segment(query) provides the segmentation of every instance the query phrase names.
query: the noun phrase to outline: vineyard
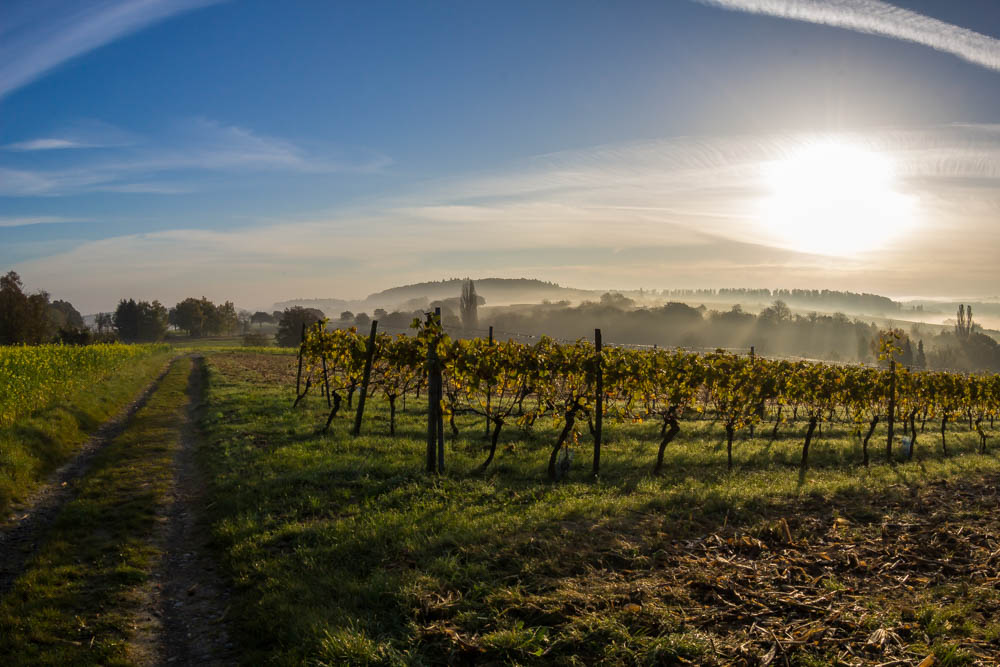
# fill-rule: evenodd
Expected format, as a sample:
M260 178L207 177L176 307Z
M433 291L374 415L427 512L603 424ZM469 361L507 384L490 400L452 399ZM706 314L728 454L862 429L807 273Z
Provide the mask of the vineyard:
M98 344L83 346L44 345L30 347L0 346L0 427L10 426L22 417L73 395L100 382L125 366L141 358L168 351L169 347L165 345Z
M396 404L428 395L428 470L443 466L443 418L456 435L455 414L480 414L491 445L481 467L484 471L494 461L499 434L509 425L529 430L538 419L550 418L562 427L549 455L547 475L555 481L569 468L570 444L578 442L585 424L594 441L593 473L599 473L601 426L605 418L620 423L657 422L661 439L653 471L661 472L666 448L682 429L686 418L710 419L724 427L728 467L733 468L733 443L737 433L765 428L772 441L789 422L803 421L807 424L801 452L801 471L808 469L810 443L825 423L848 424L860 444L859 462L868 466L873 433L881 422L888 428L883 456L890 462L898 455L912 460L919 436L930 422L939 426L938 446L948 455L947 425L961 421L978 434L980 452L986 452L988 433L1000 409L1000 375L963 375L949 372L915 371L896 366L891 336L881 342L885 368L768 359L719 351L706 354L648 348L606 347L583 340L562 344L546 337L533 344L449 338L432 316L425 323L415 322L416 336L376 334L376 322L368 338L351 329L327 330L323 321L305 332L299 358L295 405L316 385L331 409L323 430L328 429L345 402L359 395L354 434L360 433L365 397L382 396L390 408L390 435L395 433Z

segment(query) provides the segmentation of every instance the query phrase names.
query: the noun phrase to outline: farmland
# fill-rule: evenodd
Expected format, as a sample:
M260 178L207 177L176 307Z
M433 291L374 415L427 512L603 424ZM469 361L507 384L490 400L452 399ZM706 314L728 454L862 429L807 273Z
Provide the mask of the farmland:
M84 346L47 345L28 347L0 346L0 428L9 426L23 416L95 387L118 370L137 360L164 353L169 349L162 345L140 345L99 344Z
M289 411L295 369L288 359L235 354L211 357L203 455L218 502L211 511L217 537L233 572L245 644L252 662L349 664L469 661L640 664L678 661L755 664L770 654L802 664L866 664L938 656L944 664L968 664L996 652L998 629L992 622L998 599L995 575L983 569L995 545L996 519L986 512L996 500L997 457L978 453L978 433L952 428L950 456L927 447L912 463L859 465L859 444L849 425L829 426L815 447L811 474L800 482L798 453L805 424L791 425L779 439L740 437L734 471L727 470L724 430L709 419L698 420L671 444L661 476L649 475L660 431L656 424L627 424L609 429L602 478L591 482L585 461L555 486L542 481L558 422L543 420L527 435L517 429L503 437L492 473L478 473L487 441L481 418L457 417L461 436L448 441L449 465L434 481L422 474L426 412L411 407L400 415L396 437L389 437L389 406L376 402L363 436L350 437L350 416L336 419L327 435L318 432L329 408L318 396Z
M493 463L481 465L493 443L483 415L453 410L457 436L447 427L445 468L432 476L425 473L428 396L411 388L391 406L384 393L372 391L358 437L348 395L325 431L331 408L319 386L296 401L297 357L274 349L203 350L204 362L178 361L123 435L108 446L19 573L0 607L6 650L33 662L146 663L168 654L214 656L247 664L814 664L915 664L932 655L942 665L987 664L1000 652L1000 596L995 572L999 460L964 419L946 423L947 453L939 445L939 424L928 424L910 461L898 448L891 463L879 455L863 466L858 426L844 410L824 415L813 440L809 468L803 475L800 449L811 418L805 409L796 418L769 407L756 429L736 428L729 465L726 422L714 408L689 409L653 475L664 428L658 419L607 419L600 477L590 474L591 439L585 418L565 441L566 471L555 484L547 479L551 451L565 425L564 413L553 410L498 431ZM187 446L195 469L173 473L200 487L197 504L171 510L170 467L183 459ZM165 540L178 516L199 516L199 540ZM204 627L196 646L179 648L178 614ZM166 359L156 353L129 365L147 380ZM185 554L193 554L201 573L172 581ZM182 448L177 443L188 413L199 427ZM211 585L194 578L210 570L222 578ZM885 444L886 424L879 423L871 438ZM108 494L127 500L99 509ZM376 368L377 382L400 380ZM95 597L88 587L112 587ZM154 516L172 517L158 529Z

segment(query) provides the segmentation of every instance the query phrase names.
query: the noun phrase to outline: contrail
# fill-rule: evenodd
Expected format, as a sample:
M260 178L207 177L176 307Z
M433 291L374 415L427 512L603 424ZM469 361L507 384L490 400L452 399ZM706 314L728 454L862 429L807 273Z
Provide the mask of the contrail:
M902 8L877 0L694 0L701 4L727 9L843 28L859 32L884 36L920 44L993 70L1000 70L1000 40Z
M37 0L3 0L3 15L0 21L0 99L21 87L30 83L61 64L134 32L179 14L216 3L222 0L112 0L66 3L61 6Z

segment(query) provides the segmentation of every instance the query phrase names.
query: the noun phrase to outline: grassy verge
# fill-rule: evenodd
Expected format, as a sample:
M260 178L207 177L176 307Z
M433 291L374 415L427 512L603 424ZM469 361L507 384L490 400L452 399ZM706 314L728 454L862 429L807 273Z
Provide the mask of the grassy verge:
M413 664L493 661L499 663L628 664L761 662L769 650L795 664L837 664L839 646L851 641L872 665L893 658L918 661L932 652L945 664L968 664L981 645L1000 650L991 614L1000 609L995 582L967 569L952 571L910 548L925 539L941 540L960 562L986 561L990 536L1000 527L989 509L997 497L971 490L955 505L953 485L1000 472L997 456L976 454L977 436L959 430L949 433L950 457L942 457L934 435L921 436L915 462L858 468L858 444L845 429L827 428L814 448L811 472L800 485L798 471L802 427L787 426L779 439L744 439L736 443L737 470L727 472L721 428L705 422L689 423L669 449L665 475L652 477L658 429L652 424L611 427L607 433L600 481L588 481L589 437L582 437L569 480L555 485L543 481L548 449L557 434L548 421L527 435L510 428L491 473L475 474L484 457L481 419L459 418L462 436L449 438L447 473L431 480L422 471L424 416L410 406L390 439L386 406L373 400L362 438L347 436L349 416L337 420L330 435L317 433L327 410L317 395L292 412L293 359L228 353L212 357L201 459L213 477L210 508L218 541L237 590L235 617L251 664ZM944 512L927 535L892 527L924 525L920 514L931 506ZM719 598L733 587L750 591L738 598ZM755 635L762 628L789 636ZM945 541L964 524L959 541Z
M13 503L23 499L73 454L95 429L130 403L136 396L164 367L172 353L166 350L156 354L133 360L123 366L111 377L76 392L71 396L19 420L11 426L0 429L0 516L5 516Z
M41 547L0 604L0 651L7 665L127 664L126 646L131 627L134 590L146 580L158 554L151 542L173 475L172 460L178 444L191 362L185 358L176 362L146 406L137 413L125 432L98 453L88 474L79 482L79 495L61 510Z

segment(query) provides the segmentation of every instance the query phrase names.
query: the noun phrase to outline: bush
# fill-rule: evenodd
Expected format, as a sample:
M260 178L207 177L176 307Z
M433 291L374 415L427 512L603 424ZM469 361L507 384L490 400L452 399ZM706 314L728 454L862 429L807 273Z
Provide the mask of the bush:
M251 331L244 335L242 345L245 347L260 347L269 346L271 343L272 337L257 331Z
M94 337L91 331L85 328L69 327L66 328L60 327L56 335L56 342L68 345L87 345L94 342Z

